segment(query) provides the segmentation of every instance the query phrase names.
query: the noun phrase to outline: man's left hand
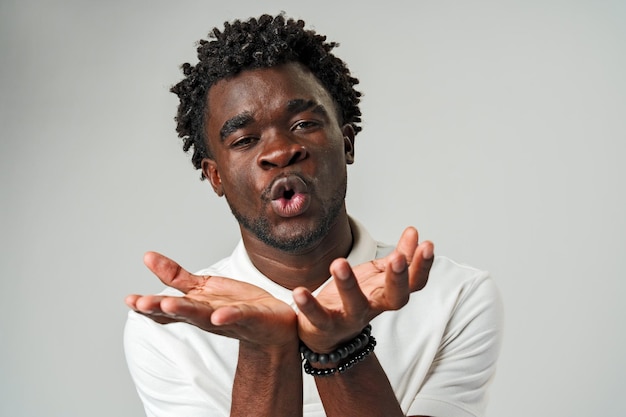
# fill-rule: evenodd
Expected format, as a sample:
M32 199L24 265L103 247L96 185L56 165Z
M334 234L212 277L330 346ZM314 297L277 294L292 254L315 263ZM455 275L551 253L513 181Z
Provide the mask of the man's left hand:
M384 311L401 309L408 301L410 293L421 290L426 285L434 257L432 242L426 241L418 244L418 231L410 226L403 233L395 250L386 257L368 262L352 268L346 259L336 259L329 268L334 280L315 297L306 289L301 287L295 289L293 293L294 299L301 313L298 316L298 330L300 339L312 350L322 353L334 350L338 345L355 337L375 317Z

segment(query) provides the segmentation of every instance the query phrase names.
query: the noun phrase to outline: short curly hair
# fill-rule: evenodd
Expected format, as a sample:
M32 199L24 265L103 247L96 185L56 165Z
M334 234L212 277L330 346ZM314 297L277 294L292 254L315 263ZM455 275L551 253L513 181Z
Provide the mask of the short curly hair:
M204 127L208 90L219 80L233 76L245 70L271 67L291 62L299 62L309 69L328 91L336 103L339 111L341 124L351 124L356 135L360 130L361 114L359 107L361 93L353 88L359 81L351 75L345 63L330 52L339 43L326 41L326 36L317 34L312 30L304 29L304 20L285 19L283 13L276 16L264 15L244 21L236 20L232 23L225 22L223 32L215 27L209 35L209 40L199 40L197 51L199 62L194 66L188 63L182 64L184 78L169 90L179 97L180 102L176 118L178 135L183 141L183 149L186 153L193 147L192 163L196 169L200 169L202 159L212 157L205 138Z

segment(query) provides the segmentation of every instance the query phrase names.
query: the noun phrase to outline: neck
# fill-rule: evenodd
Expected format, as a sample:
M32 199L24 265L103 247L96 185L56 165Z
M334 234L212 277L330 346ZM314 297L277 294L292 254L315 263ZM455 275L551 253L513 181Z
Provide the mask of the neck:
M330 275L329 269L331 262L340 257L347 257L351 249L353 240L352 233L347 214L345 212L339 217L327 235L310 248L298 253L288 253L266 245L255 237L242 232L243 241L247 252L254 266L262 273L276 283L288 289L293 289L301 286L313 291L326 281Z

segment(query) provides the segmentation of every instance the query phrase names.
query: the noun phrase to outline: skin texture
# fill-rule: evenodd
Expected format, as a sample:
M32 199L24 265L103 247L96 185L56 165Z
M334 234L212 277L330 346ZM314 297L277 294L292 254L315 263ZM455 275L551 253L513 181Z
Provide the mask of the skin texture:
M349 125L341 126L337 118L335 106L330 96L313 75L297 64L289 64L284 66L244 72L233 79L220 81L210 89L208 96L208 110L206 136L214 159L203 159L202 169L217 194L225 195L231 208L236 217L257 220L266 223L271 239L289 242L304 241L296 250L288 251L267 244L259 234L242 225L240 229L244 243L256 268L282 286L292 289L301 285L314 289L328 278L328 266L332 260L349 252L352 242L344 201L347 174L346 167L354 159L354 133ZM273 181L286 175L294 175L303 179L309 191L310 203L308 210L299 216L286 218L276 215L264 195ZM227 122L243 114L250 114L253 121L224 137L220 134ZM304 111L289 111L288 103L294 100L314 103ZM328 211L335 212L334 219L328 219ZM315 109L326 109L323 114ZM315 232L325 229L322 235Z
M185 293L184 297L131 295L126 300L130 307L160 323L187 322L207 331L238 339L240 343L240 354L233 390L232 416L259 415L302 416L302 374L298 343L299 338L315 351L328 353L340 344L355 337L365 325L382 312L402 308L407 302L411 292L420 290L426 285L433 258L433 244L427 241L419 243L417 230L411 227L404 231L394 252L384 258L356 266L349 265L346 259L352 245L352 236L344 202L347 165L354 161L354 133L349 125L340 124L334 102L314 76L298 64L287 64L273 68L245 71L235 77L220 81L211 88L207 97L206 138L214 158L202 160L202 169L217 194L225 196L240 225L243 242L254 265L265 275L282 286L292 289L300 314L259 288L227 277L203 277L192 275L170 259L155 253L146 254L145 263L164 283ZM327 378L315 378L327 416L403 416L383 369L373 353L347 373ZM269 196L276 180L288 176L304 183L307 204L299 206L298 215L288 216L274 207ZM335 278L315 299L310 293L328 278L330 272ZM259 380L269 389L259 396ZM290 249L286 250L280 242L289 242Z

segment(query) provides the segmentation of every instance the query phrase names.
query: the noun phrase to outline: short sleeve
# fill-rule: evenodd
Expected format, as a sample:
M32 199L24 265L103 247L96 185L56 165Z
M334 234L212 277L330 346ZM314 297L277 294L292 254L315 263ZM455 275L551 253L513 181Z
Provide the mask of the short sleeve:
M503 318L503 308L500 294L495 284L486 272L481 272L479 276L459 294L455 308L448 322L438 350L422 387L409 409L408 415L426 415L434 417L478 417L484 415L487 402L487 389L494 376L502 338Z
M124 347L129 370L136 387L139 396L143 403L147 417L199 417L228 415L228 410L221 410L202 394L202 390L198 389L197 382L190 378L189 374L183 371L188 365L179 361L185 362L190 359L186 347L182 341L174 337L168 338L166 330L160 325L145 317L131 311L128 316L124 336ZM160 340L158 347L154 345L153 340ZM176 326L181 324L170 324L166 326Z

